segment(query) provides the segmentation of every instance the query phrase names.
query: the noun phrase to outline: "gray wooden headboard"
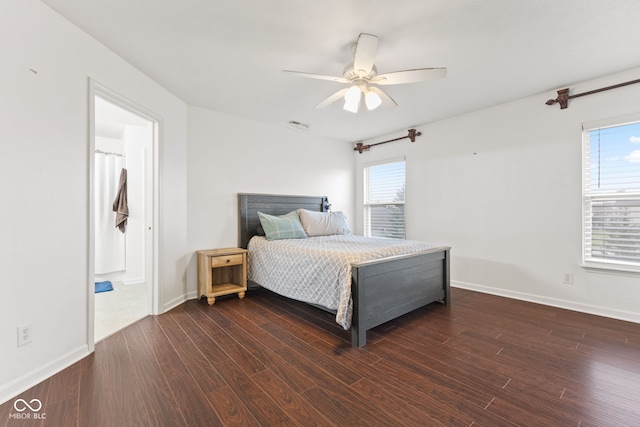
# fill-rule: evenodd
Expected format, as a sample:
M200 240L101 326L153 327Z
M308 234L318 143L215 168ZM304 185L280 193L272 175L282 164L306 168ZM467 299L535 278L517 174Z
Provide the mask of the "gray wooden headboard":
M239 241L239 247L246 248L251 237L257 234L257 227L260 223L257 211L273 215L283 215L300 208L312 211L326 212L329 208L329 204L326 196L300 196L238 193L239 223L239 231L238 235Z

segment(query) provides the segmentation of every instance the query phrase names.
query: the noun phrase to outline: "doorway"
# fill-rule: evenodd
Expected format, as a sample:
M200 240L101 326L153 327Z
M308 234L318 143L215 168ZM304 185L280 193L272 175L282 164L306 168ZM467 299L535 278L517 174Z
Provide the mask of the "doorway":
M91 217L89 274L90 278L89 343L97 342L156 311L157 289L154 259L155 226L156 212L154 196L157 188L155 155L157 144L158 121L146 112L120 97L94 83L92 89L90 164L91 188L90 207Z

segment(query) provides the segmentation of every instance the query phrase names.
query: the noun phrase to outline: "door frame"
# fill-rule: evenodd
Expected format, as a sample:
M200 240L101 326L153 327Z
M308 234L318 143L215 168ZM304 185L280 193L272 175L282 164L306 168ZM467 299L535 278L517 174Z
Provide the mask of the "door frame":
M95 148L95 98L98 96L119 107L145 119L152 123L152 141L150 149L146 154L145 189L145 217L146 221L145 228L147 232L145 239L145 281L149 282L148 307L148 312L153 315L160 314L159 275L159 183L159 153L161 129L162 123L160 117L151 111L131 101L93 79L89 77L89 97L88 162L89 166L88 177L88 233L87 266L88 306L87 339L89 352L93 352L95 345L95 231L94 184L95 162L94 156Z

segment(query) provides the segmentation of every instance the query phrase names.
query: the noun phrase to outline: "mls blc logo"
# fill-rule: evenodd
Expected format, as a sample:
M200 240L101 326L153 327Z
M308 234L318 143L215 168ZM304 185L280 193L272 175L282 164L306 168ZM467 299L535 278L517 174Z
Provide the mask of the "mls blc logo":
M9 419L46 419L46 413L42 413L38 412L42 409L42 402L38 399L33 398L28 402L23 399L16 399L13 406L17 413L13 413L9 414ZM27 412L28 409L31 412Z
M17 399L14 403L14 409L19 412L24 412L27 408L34 412L38 412L42 407L42 402L38 399L33 399L28 403L23 399Z

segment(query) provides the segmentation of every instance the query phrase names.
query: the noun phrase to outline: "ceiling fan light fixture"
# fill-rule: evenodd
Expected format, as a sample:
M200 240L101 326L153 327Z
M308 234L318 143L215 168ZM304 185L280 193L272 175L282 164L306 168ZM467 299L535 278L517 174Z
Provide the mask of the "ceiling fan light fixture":
M345 101L343 108L345 110L353 113L357 113L362 95L361 89L357 86L353 85L346 93L344 97Z
M379 107L386 108L396 107L398 104L386 93L377 86L417 83L445 77L447 73L447 69L443 67L433 68L416 68L389 72L378 75L375 63L379 38L374 35L361 32L356 42L353 62L346 66L341 77L287 70L283 70L283 72L303 77L331 81L351 85L337 91L316 106L317 109L324 108L344 98L344 104L343 109L353 113L357 113L364 97L364 103L369 111L373 110Z
M365 94L365 102L366 106L369 111L373 110L380 106L382 102L382 100L378 94L370 90L367 90Z

